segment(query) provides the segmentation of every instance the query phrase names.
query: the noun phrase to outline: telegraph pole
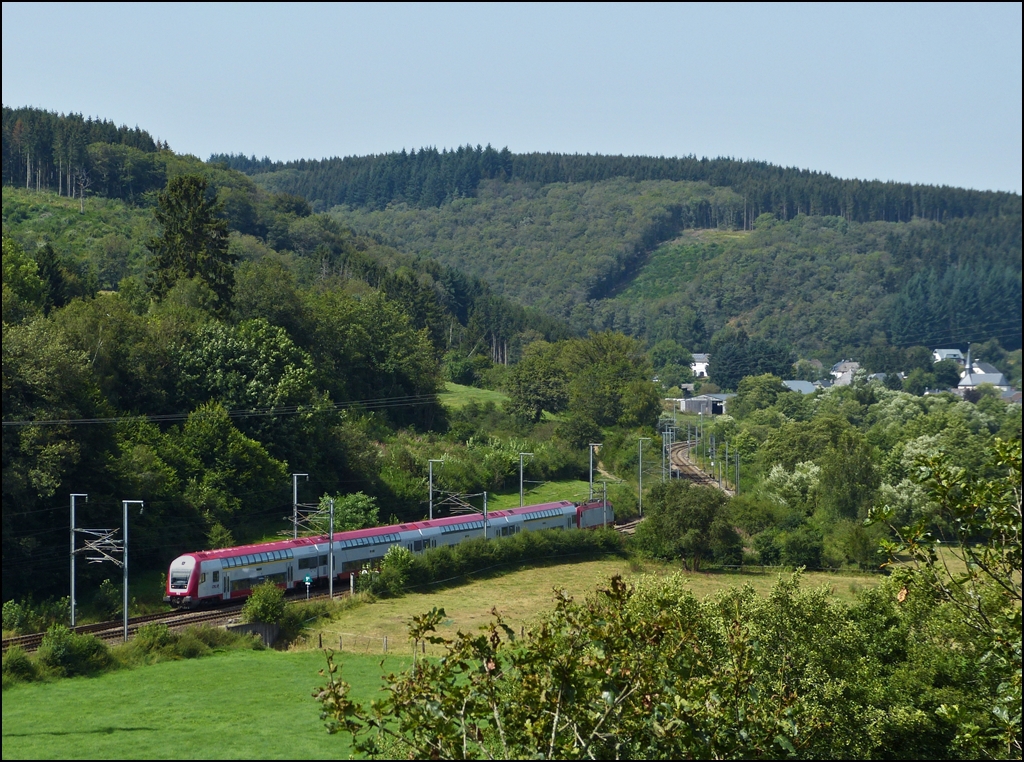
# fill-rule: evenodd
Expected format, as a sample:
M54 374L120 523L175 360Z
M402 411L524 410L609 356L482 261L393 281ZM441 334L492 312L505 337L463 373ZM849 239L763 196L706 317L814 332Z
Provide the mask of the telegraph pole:
M432 472L434 463L443 464L444 461L440 459L429 459L428 464L429 499L429 519L433 520L433 479Z
M297 481L299 477L304 477L308 482L308 474L300 473L292 473L293 483L293 539L297 539L298 513Z
M642 445L643 441L651 441L650 438L640 437L638 443L639 457L638 478L639 510L639 514L642 518Z
M589 488L589 500L593 500L594 491L593 490L593 478L594 456L594 448L603 444L601 443L589 443L590 457L590 465Z
M523 460L524 456L528 456L532 457L534 453L529 453L519 452L519 483L520 481L519 489L520 507L524 507L524 498L523 475L524 465ZM485 497L485 508L486 506L486 493L484 493ZM486 508L485 510L485 519L486 517Z
M602 480L603 488L603 526L607 527L608 510L607 501L607 480Z
M668 452L669 430L661 431L662 439L662 482L666 482L666 468Z
M735 494L739 496L740 490L740 454L738 450L735 450Z
M129 638L129 587L128 564L129 555L128 534L128 506L136 504L140 505L140 515L142 512L144 504L142 500L122 500L123 510L123 554L122 558L123 576L123 615L124 641L127 642Z
M334 518L334 514L335 502L333 496L330 500L329 539L329 597L333 602L333 596L335 569L335 562L333 552Z
M76 625L76 605L75 572L76 541L75 536L76 529L75 514L76 507L75 503L77 497L84 497L88 503L88 495L84 493L72 493L70 496L70 625L73 629Z

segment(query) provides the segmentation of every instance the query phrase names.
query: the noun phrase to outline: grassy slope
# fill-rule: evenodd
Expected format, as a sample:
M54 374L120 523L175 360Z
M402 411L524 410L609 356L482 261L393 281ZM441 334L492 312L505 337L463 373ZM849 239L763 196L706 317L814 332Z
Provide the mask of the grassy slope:
M315 651L289 653L238 651L193 661L168 662L88 679L70 679L51 684L19 685L5 691L3 698L3 759L193 758L322 759L348 757L349 746L342 737L328 737L319 718L318 706L310 694L321 681L316 671L325 665L322 654ZM380 657L343 656L344 679L353 685L354 693L365 699L373 696L383 672L405 668L407 660L392 657L380 668Z
M447 382L444 391L439 396L441 403L446 407L453 409L459 409L472 402L480 404L493 401L500 409L509 398L502 392L468 386Z
M849 225L845 232L829 222L814 218L799 218L795 221L748 233L719 231L686 231L682 236L655 249L637 277L612 300L625 308L643 309L653 316L677 304L696 307L712 327L733 321L751 332L788 337L804 351L825 351L848 344L868 344L874 334L884 330L891 293L903 284L884 249L884 235L899 226L892 224Z
M334 621L317 628L305 643L297 644L295 648L304 649L317 646L320 633L325 644L337 648L339 636L344 639L346 649L362 653L381 653L383 636L389 638L389 653L410 654L411 644L407 637L407 627L412 616L424 613L434 607L444 607L448 618L440 634L450 636L458 630L468 631L489 622L492 608L497 608L516 631L528 625L553 606L553 589L557 587L576 597L582 597L602 586L616 573L630 579L640 573L663 575L680 571L679 565L654 562L639 565L621 557L521 568L454 587L426 591L355 607L344 612ZM713 594L733 586L749 584L761 594L767 594L778 577L772 573L687 574L693 591L698 596ZM805 586L830 585L837 596L849 600L857 590L877 584L878 576L853 573L805 573L802 578Z
M81 214L79 200L5 186L2 191L3 228L29 252L47 241L59 252L93 270L101 289L114 289L122 277L144 273L148 255L145 242L158 232L151 210L127 205L119 201L96 197L87 198Z
M3 699L3 757L14 759L55 758L340 758L351 751L345 739L326 736L310 693L321 682L317 672L325 663L317 647L322 633L324 645L337 647L339 636L346 640L340 660L343 678L353 686L353 696L366 701L377 690L380 674L409 666L411 646L405 635L410 617L436 606L445 608L448 617L441 634L470 630L487 622L495 606L516 630L528 626L552 606L553 587L579 598L602 586L614 573L629 578L639 573L662 575L679 571L676 565L651 562L641 566L624 559L612 558L519 569L460 585L354 607L318 629L288 653L237 651L193 661L170 662L84 679L16 686L5 691ZM749 584L765 595L777 577L770 574L688 574L695 595L709 595L738 584ZM830 585L838 597L849 599L857 589L874 585L877 576L809 573L802 576L805 586ZM389 655L381 667L383 636L389 638Z

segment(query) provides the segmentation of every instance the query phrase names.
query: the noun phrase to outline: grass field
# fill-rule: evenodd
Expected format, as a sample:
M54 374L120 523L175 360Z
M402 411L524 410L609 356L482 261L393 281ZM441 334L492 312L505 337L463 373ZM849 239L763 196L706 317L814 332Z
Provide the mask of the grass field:
M482 404L490 401L500 408L508 399L507 395L496 391L461 385L450 382L446 382L444 391L438 395L440 402L446 407L457 409L463 407L471 402Z
M548 481L541 484L524 485L524 504L529 505L563 500L578 501L587 499L589 492L588 482L583 480ZM512 492L498 493L488 492L488 510L502 510L520 506L518 489ZM594 490L600 490L600 485L596 484Z
M18 685L3 692L3 759L114 759L151 758L321 759L349 757L350 747L342 736L328 736L319 717L319 706L310 694L322 681L317 672L326 663L320 652L235 651L192 661L171 662L89 678L69 679L50 684ZM353 695L366 700L378 690L380 674L405 668L412 661L392 656L380 667L381 657L347 654L340 658L344 679L353 686Z
M580 599L605 584L614 573L630 579L642 573L664 575L679 571L678 565L656 562L639 563L618 557L547 564L466 578L466 584L407 594L403 597L359 605L342 612L287 651L234 651L197 660L169 662L99 676L14 686L3 694L3 759L152 758L345 758L351 751L345 738L326 735L311 691L321 682L317 672L325 664L318 643L337 649L341 637L345 647L339 657L343 678L353 686L353 697L366 701L377 691L382 673L404 669L412 662L406 627L411 617L437 606L447 611L441 635L473 630L487 622L496 607L514 629L527 628L552 607L554 587ZM764 595L776 581L775 573L703 573L687 575L694 594L704 596L747 583ZM805 573L803 586L829 585L838 597L851 600L856 591L878 583L875 575ZM384 636L388 638L388 657L382 657Z
M579 599L607 584L611 576L618 574L628 579L642 573L665 575L681 570L678 565L658 562L635 563L623 558L607 558L515 569L473 581L469 584L413 593L397 599L386 599L352 608L310 633L308 639L292 646L300 650L317 647L322 636L324 645L339 646L339 636L346 649L362 653L382 653L384 636L388 638L389 653L410 654L412 645L407 636L407 628L412 616L424 613L435 607L444 608L448 615L440 634L452 637L458 630L473 630L490 620L492 608L496 607L517 632L530 624L553 606L553 591L556 587ZM749 584L759 593L766 594L777 580L777 573L737 573L689 573L691 589L700 598L732 587ZM875 575L809 572L803 575L803 586L812 587L828 584L838 598L852 600L856 591L876 585L880 578Z

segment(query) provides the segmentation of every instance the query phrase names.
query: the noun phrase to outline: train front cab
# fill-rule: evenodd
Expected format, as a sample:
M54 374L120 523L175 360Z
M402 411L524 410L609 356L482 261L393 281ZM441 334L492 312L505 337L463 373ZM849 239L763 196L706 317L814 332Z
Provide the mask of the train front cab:
M190 606L199 599L199 562L193 554L186 554L175 559L170 566L165 591L164 601L169 603L173 606Z
M593 500L579 505L577 509L577 520L579 529L589 529L604 526L612 526L614 522L614 511L611 503L600 500Z

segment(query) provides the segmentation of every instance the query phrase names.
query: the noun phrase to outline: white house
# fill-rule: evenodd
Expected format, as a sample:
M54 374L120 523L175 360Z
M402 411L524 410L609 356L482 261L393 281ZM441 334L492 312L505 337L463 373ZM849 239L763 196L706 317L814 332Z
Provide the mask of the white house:
M997 368L987 363L977 360L972 360L970 352L968 352L965 369L961 374L961 379L956 390L961 394L965 391L976 388L983 384L990 384L1001 391L1006 392L1011 390L1010 383Z
M694 353L692 356L691 369L695 378L703 378L708 377L709 354L705 353Z
M840 386L850 385L853 379L854 373L861 368L859 362L844 359L832 366L830 372L835 380L833 385Z
M943 360L952 360L956 362L962 367L965 365L965 358L959 349L943 349L933 349L933 362L937 363Z

